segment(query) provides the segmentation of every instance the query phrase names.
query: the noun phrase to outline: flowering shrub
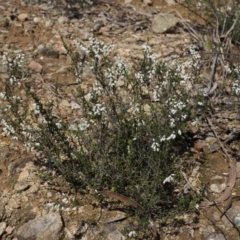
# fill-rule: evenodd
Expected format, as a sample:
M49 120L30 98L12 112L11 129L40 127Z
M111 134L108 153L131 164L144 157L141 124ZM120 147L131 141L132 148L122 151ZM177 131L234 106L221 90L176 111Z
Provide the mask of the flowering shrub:
M105 189L115 191L135 200L150 214L154 213L159 217L169 213L178 203L178 199L182 198L182 193L174 193L174 188L180 186L179 162L185 141L186 121L190 119L190 109L192 105L192 97L188 90L193 82L191 69L199 69L200 57L191 46L190 52L193 56L190 61L168 67L162 62L157 62L149 46L143 45L144 58L133 66L128 65L121 59L111 60L109 55L114 46L107 46L102 42L95 39L90 39L88 48L75 40L76 51L72 51L66 46L68 53L72 60L73 64L71 69L76 78L77 88L77 102L79 111L68 120L61 118L61 108L59 104L59 95L57 87L51 101L44 101L31 84L23 67L23 55L21 54L14 59L9 58L4 54L2 58L4 64L8 66L9 77L5 84L5 88L0 95L5 104L4 114L5 118L1 121L3 132L13 140L20 140L28 150L36 153L42 164L46 164L50 169L54 169L77 189L83 191L89 188L99 190ZM83 75L86 65L90 68L95 77L94 83L86 89L83 84ZM17 72L22 73L17 78Z

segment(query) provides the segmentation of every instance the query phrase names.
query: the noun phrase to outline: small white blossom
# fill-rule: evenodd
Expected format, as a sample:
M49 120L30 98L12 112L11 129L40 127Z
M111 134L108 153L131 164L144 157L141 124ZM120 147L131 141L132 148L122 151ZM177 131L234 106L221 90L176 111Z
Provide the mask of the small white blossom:
M229 65L230 64L228 64L224 65L224 66L226 73L230 74L232 71Z
M163 142L167 140L165 136L164 134L164 136L160 138L160 142Z
M145 82L144 81L144 75L142 73L138 72L139 73L135 73L135 78L141 83Z
M172 118L170 120L170 126L171 128L175 127L175 120L176 119Z
M181 120L185 120L187 117L186 113L185 115L184 113L181 117Z
M40 114L40 110L39 105L38 105L35 103L33 103L32 106L32 108L35 114Z
M135 231L130 231L128 235L128 237L132 238L130 237L136 237L137 235Z
M5 92L0 92L0 97L5 100L7 99L6 94Z
M101 113L105 111L106 107L105 108L102 104L98 103L99 104L95 104L95 106L93 108L93 114L96 115L101 115Z
M177 134L173 133L167 138L165 139L168 140L168 141L173 139L173 141L176 137L176 135Z
M163 184L168 183L170 183L174 181L174 178L175 174L171 174L170 176L166 177L164 181L163 180Z
M159 147L160 147L159 143L156 142L154 138L153 140L153 144L152 142L151 149L152 147L153 151L158 152L159 151Z
M63 128L62 127L61 121L60 121L56 123L57 128L59 129Z
M236 96L240 95L240 81L239 80L235 80L237 81L233 82L232 87L232 92L236 95L238 95Z
M240 74L240 66L238 66L234 69L234 73L235 72L238 74Z
M79 129L82 131L86 130L90 125L87 121L83 121L82 123L78 125Z
M1 123L4 127L3 126L3 130L7 136L10 136L11 134L15 134L15 130L12 126L7 123L5 119L2 119Z

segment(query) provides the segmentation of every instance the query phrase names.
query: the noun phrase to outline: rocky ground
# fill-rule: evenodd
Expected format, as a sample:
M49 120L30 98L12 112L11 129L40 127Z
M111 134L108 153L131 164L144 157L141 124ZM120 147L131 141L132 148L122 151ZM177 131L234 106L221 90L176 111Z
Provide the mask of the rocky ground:
M63 1L59 3L45 3L45 1L17 0L8 0L0 2L0 52L18 53L20 49L25 53L27 67L32 73L31 79L37 91L41 91L45 95L46 101L51 98L51 87L57 79L62 96L61 111L63 119L75 114L76 105L73 98L75 77L66 70L72 65L70 59L67 55L60 36L64 39L67 45L72 46L72 40L80 40L87 43L90 37L94 37L115 45L114 54L128 61L142 57L142 44L148 42L156 55L157 59L170 63L176 56L181 55L194 40L181 23L181 19L176 11L189 20L187 11L174 4L172 0L150 1L131 0L119 1L98 1L99 4L87 5L83 9L77 5L70 7ZM46 179L48 172L46 168L38 166L34 163L34 156L30 155L21 144L11 143L7 137L2 135L0 141L0 238L11 240L36 239L40 240L75 239L128 239L128 235L135 223L134 219L126 218L124 211L102 208L96 198L73 192L59 177L53 180ZM189 168L186 172L186 179L193 189L199 187L202 183L207 184L206 197L212 201L226 188L232 184L230 171L231 167L220 143L214 133L214 128L221 136L220 141L226 141L233 128L238 129L238 119L235 113L224 110L214 117L210 123L206 123L198 127L192 127L192 134L196 136L195 147L186 150L190 152ZM234 183L234 188L230 189L232 198L219 206L207 206L200 204L198 212L179 216L184 219L184 224L167 225L163 227L157 226L162 239L201 239L206 240L239 239L239 230L233 223L238 224L240 220L240 201L236 198L240 193L238 178ZM238 141L229 141L230 151L238 151L240 147ZM94 79L90 72L87 68L84 74L86 85ZM236 157L232 161L233 168L237 170L237 177L240 173L238 163ZM7 78L6 68L0 65L1 79ZM231 203L226 214L221 217L221 212L225 209L229 202ZM205 137L200 136L200 132L205 132ZM197 19L191 19L192 23ZM129 231L124 233L125 228Z

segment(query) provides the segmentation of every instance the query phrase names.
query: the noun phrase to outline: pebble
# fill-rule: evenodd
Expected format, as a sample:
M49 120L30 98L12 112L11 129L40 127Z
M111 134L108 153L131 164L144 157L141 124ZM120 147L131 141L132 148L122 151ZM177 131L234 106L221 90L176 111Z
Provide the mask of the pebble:
M17 182L14 187L15 190L18 191L22 191L27 189L30 185L30 183L26 181L22 181L24 182Z
M43 69L42 65L40 63L34 61L30 62L30 64L28 66L28 68L36 72L37 73L41 73Z
M211 184L210 187L211 191L215 193L220 193L226 188L226 184L224 183L220 184Z
M235 225L239 227L240 225L240 213L238 214L237 215L234 219L234 223L237 224Z
M54 24L55 23L51 20L47 20L45 23L45 27L48 28L53 26Z
M22 13L18 15L18 20L22 22L28 20L28 14L26 13Z
M33 20L34 23L39 23L39 18L38 17L34 17Z
M212 234L209 236L208 237L206 240L226 240L226 239L223 234L219 233L215 233L213 234Z
M215 143L211 144L210 143L209 149L211 153L213 153L217 151L221 148L219 144Z
M0 222L0 237L2 235L5 230L6 226L6 223L4 222Z
M173 14L169 13L160 13L156 15L155 15L152 22L152 29L154 33L164 33L173 29L180 20L180 18L175 17Z
M50 198L53 196L52 192L47 192L47 197Z
M8 226L5 230L5 232L9 235L13 232L14 228L10 226Z
M18 180L20 182L27 179L29 175L29 171L26 169L24 169L20 174Z
M68 18L64 16L60 16L58 19L58 23L62 24L70 22L69 21L69 19Z
M120 87L124 86L124 81L120 79L118 79L116 83L117 88L118 87Z
M41 50L41 54L44 56L55 58L59 58L59 54L58 51L53 50L48 48L44 48L44 46Z
M20 206L15 199L13 199L13 198L9 200L8 204L9 208L14 209L18 209Z

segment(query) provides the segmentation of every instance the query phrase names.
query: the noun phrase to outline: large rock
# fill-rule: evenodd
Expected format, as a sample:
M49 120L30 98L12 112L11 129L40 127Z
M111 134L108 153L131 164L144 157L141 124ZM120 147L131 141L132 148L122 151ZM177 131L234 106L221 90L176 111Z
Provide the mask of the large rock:
M163 33L171 31L175 27L177 23L181 21L181 19L177 17L176 18L173 14L167 13L158 13L154 18L152 22L152 29L154 33Z
M54 212L56 213L52 213L42 216L43 217L38 217L22 225L17 231L16 235L18 239L19 240L48 240L46 239L53 240L57 240L61 239L62 235L63 224L59 212Z

